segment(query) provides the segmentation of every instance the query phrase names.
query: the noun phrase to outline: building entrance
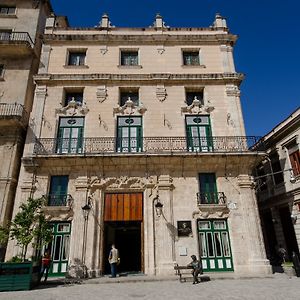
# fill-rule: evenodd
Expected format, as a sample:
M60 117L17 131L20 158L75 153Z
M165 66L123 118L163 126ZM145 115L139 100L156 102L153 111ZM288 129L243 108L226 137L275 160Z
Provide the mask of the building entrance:
M108 260L109 252L113 243L119 251L120 261L118 268L118 273L128 273L143 272L143 193L118 193L116 194L106 194L104 204L104 234L103 257L103 270L105 274L110 274L110 267Z

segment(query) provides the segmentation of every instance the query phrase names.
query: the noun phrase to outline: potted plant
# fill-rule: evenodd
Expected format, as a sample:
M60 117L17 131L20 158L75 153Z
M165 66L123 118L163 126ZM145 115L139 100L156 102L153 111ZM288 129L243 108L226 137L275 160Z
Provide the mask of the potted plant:
M16 241L22 250L18 257L13 257L10 262L0 263L0 291L9 290L24 290L29 289L33 286L38 283L39 279L40 265L40 251L43 246L52 240L52 230L45 218L45 216L41 208L44 206L45 200L44 198L36 198L38 199L29 198L26 203L21 204L19 213L18 211L10 225L6 228L0 228L0 243L4 243L9 238ZM27 252L30 243L36 251L35 257L29 261L27 258Z

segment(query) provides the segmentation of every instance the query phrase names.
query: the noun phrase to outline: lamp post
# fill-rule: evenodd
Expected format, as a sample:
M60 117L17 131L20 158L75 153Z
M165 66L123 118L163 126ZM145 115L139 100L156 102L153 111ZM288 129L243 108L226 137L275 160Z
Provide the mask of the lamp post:
M81 207L82 209L83 214L84 218L84 227L83 240L82 257L82 263L84 267L85 265L85 257L86 253L87 235L87 231L88 219L91 208L92 208L90 202L88 201L85 205Z
M154 199L154 205L157 217L160 217L162 215L162 211L163 205L160 201L158 196L157 195Z

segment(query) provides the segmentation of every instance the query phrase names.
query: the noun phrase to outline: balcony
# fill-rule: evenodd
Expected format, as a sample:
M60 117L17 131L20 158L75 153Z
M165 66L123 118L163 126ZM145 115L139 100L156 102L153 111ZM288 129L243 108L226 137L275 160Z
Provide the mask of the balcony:
M141 154L152 154L209 153L239 153L250 152L252 146L258 142L259 138L254 136L240 137L218 136L220 137L200 137L189 139L182 137L146 137L138 139L136 138L120 138L108 137L86 138L77 139L59 138L47 138L37 139L34 148L34 154L38 156L65 155L80 156L113 154L117 155L128 154L132 155Z
M71 207L73 203L73 197L69 194L50 194L42 196L46 199L47 203L46 205L49 207Z
M0 50L1 56L7 56L24 55L28 55L34 52L33 51L34 44L28 32L0 32Z
M203 205L226 205L226 197L224 193L222 192L204 192L202 193L197 193L197 202L198 206Z
M28 114L23 105L18 103L9 104L7 103L0 103L0 125L3 126L21 126L26 127L28 122Z

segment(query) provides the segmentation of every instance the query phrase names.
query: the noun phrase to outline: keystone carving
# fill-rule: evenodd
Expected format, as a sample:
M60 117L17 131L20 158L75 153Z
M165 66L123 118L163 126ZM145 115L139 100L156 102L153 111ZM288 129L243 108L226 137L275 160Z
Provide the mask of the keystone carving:
M62 114L68 116L82 115L86 115L89 111L89 110L86 105L86 103L81 104L81 103L75 101L74 98L67 104L69 105L66 106L55 110L56 115L57 114Z
M213 106L209 106L205 105L199 100L198 100L196 96L195 97L191 105L184 107L181 108L181 111L184 113L195 114L206 113L210 113L215 109Z
M128 115L132 115L138 113L142 115L148 110L142 105L138 106L132 101L130 97L128 97L128 99L123 106L119 106L119 107L113 109L113 113L116 114Z

